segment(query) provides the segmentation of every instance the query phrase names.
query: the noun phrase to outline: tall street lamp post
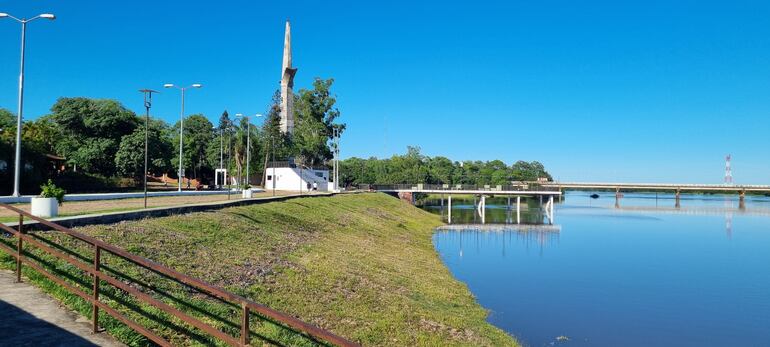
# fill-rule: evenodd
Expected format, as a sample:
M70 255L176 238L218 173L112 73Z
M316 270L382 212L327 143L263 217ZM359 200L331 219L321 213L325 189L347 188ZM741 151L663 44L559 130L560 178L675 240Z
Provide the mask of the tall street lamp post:
M236 113L236 118L244 118L246 121L247 125L247 144L246 148L247 152L246 165L246 184L248 185L249 184L250 150L251 144L250 140L251 126L249 118L249 116L245 116L242 114L238 113L237 115ZM256 117L261 117L262 115L257 113Z
M177 86L173 84L167 83L169 84L164 84L164 88L176 88L181 90L181 101L180 124L180 129L179 152L179 160L178 183L178 191L181 192L182 190L182 179L184 171L183 164L183 131L184 117L185 95L185 91L190 88L201 88L203 84L193 84L187 87L183 87Z
M21 155L21 140L23 111L23 96L24 76L25 54L25 43L26 27L28 23L37 19L44 19L55 20L55 15L48 13L44 13L29 19L23 18L19 19L6 13L0 13L0 19L5 18L10 18L22 24L21 37L21 50L19 83L18 106L16 136L15 158L14 173L14 188L12 196L16 197L20 197L20 177Z
M143 174L144 180L144 208L147 208L147 183L148 161L148 139L149 117L150 109L151 107L152 93L159 93L153 90L147 89L138 90L144 94L144 105L146 109L145 123L144 166L144 170Z

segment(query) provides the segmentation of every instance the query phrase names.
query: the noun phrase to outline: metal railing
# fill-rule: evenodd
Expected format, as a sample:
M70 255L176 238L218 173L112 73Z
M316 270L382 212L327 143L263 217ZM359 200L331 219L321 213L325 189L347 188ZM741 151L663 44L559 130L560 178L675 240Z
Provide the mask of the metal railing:
M253 315L277 324L317 342L342 346L358 346L356 344L327 331L208 283L181 273L143 257L138 256L94 238L77 232L33 215L9 205L0 203L0 207L19 214L19 222L16 230L0 222L0 229L16 237L17 241L16 250L0 241L0 249L12 256L16 259L16 278L20 283L22 265L26 265L86 301L92 305L92 328L95 333L99 331L98 318L101 310L143 335L156 344L163 346L171 346L170 342L100 300L102 281L123 292L127 293L140 302L151 305L165 313L203 332L232 346L242 346L251 344L249 318ZM124 279L115 278L103 271L101 257L103 251L140 267L146 269L210 297L240 308L241 313L240 328L240 336L236 337L229 334L212 325L146 293L136 287L144 285L140 282L126 283ZM24 232L24 218L32 219L45 226L89 245L94 249L93 261L89 263L72 256L60 247L48 244L29 234ZM59 277L29 256L25 255L24 244L31 245L48 254L71 265L93 277L93 287L90 294Z
M490 192L501 191L537 191L544 192L559 191L559 187L550 186L529 182L523 182L506 185L473 185L451 184L383 184L359 185L359 189L382 191L471 191L486 191Z

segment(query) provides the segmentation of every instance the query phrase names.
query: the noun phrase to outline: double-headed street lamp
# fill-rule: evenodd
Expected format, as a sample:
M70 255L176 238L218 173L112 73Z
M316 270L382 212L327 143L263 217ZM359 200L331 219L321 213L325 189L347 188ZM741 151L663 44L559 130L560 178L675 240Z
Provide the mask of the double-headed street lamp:
M203 84L193 84L187 87L182 87L174 85L175 84L164 84L164 88L176 88L181 90L181 102L180 125L179 157L178 185L178 191L181 193L182 189L183 165L183 133L184 113L185 95L185 91L190 88L201 88Z
M21 37L21 48L20 71L19 84L18 105L15 154L14 179L14 190L12 196L17 197L21 196L19 187L20 183L21 149L21 139L23 112L23 96L24 74L25 52L25 44L26 24L37 19L44 19L55 20L55 15L48 13L44 13L29 19L21 18L17 18L6 13L0 13L0 19L5 18L10 18L22 24Z

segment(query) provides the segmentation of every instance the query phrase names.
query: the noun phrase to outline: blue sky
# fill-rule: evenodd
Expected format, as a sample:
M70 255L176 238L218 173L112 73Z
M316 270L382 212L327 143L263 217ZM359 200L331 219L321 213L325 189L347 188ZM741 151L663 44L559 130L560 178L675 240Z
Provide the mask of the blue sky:
M162 88L163 83L203 83L205 88L189 92L186 105L187 113L203 113L214 121L224 109L234 113L264 113L279 82L284 19L292 19L296 88L308 87L315 76L336 78L334 88L347 130L342 141L342 157L388 156L404 152L407 145L419 145L427 155L444 155L454 160L540 160L559 180L721 183L724 173L724 155L732 153L735 183L770 184L770 25L770 2L649 1L623 2L525 1L448 3L442 2L222 1L0 1L0 10L19 17L53 12L58 20L32 22L28 29L25 114L30 119L46 114L58 96L80 96L117 99L136 112L143 112L139 88ZM0 107L16 110L20 26L6 19L0 21ZM179 91L164 90L154 101L153 114L172 122L179 116Z

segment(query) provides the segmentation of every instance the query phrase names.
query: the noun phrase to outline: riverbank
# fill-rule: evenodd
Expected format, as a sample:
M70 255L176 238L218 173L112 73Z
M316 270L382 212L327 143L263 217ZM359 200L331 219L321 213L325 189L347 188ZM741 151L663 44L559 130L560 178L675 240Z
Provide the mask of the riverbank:
M278 310L283 311L362 344L379 346L426 345L517 345L514 339L486 321L487 312L477 303L465 284L455 280L441 261L432 243L433 229L441 224L437 217L384 194L345 194L332 197L316 197L122 223L110 226L91 226L78 230L191 275L221 286ZM36 276L32 276L35 281L86 316L90 308ZM157 331L181 345L202 342L180 335L172 323L149 323ZM103 322L104 326L125 343L143 345L145 340L115 323ZM160 285L159 279L117 262L109 264L125 274L138 276L152 285ZM253 324L252 329L270 338L287 341L286 333L266 324ZM205 309L238 321L236 315L220 304L207 302ZM195 302L195 295L163 287L184 301ZM78 247L53 234L39 234L44 238L69 247ZM13 268L12 258L3 255L0 259L3 268Z

